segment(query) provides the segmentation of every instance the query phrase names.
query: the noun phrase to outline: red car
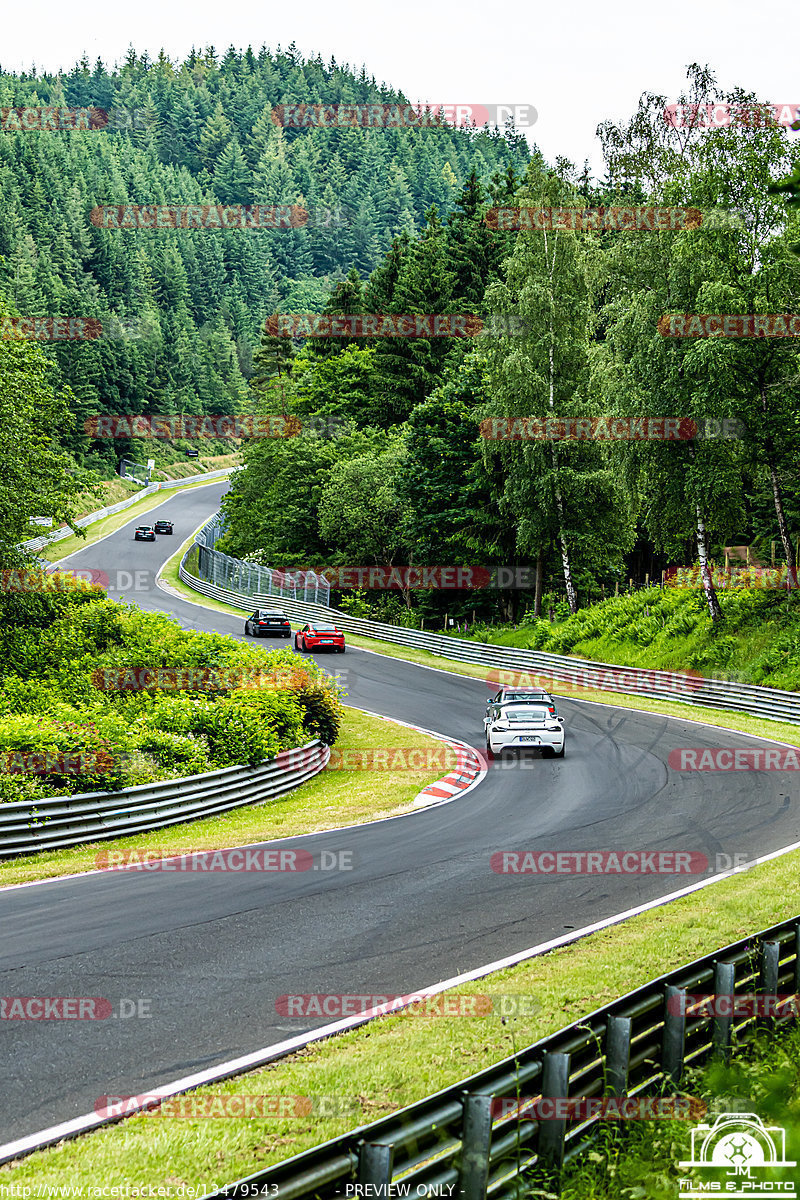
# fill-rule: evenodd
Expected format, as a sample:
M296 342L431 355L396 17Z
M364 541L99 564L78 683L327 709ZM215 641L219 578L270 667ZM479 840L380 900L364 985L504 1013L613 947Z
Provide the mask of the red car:
M345 647L344 634L331 624L311 622L305 625L295 634L294 639L295 650L310 651L322 649L329 649L338 653L345 653Z

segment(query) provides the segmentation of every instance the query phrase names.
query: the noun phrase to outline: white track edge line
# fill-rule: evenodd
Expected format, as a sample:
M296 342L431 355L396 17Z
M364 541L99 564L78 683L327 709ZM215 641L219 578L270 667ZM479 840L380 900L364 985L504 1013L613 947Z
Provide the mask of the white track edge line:
M581 929L548 941L409 994L406 1004L395 1006L395 1011L400 1011L419 997L435 995L443 991L517 965L525 961L573 943L595 933L739 874L742 870L729 870L594 923ZM140 1094L148 1099L154 1097L167 1098L247 1071L288 1055L311 1044L348 1031L375 1020L386 1014L370 1011L326 1025L200 1072L182 1078ZM0 1146L0 1164L58 1141L118 1121L118 1117L109 1118L90 1113ZM800 847L799 841L755 860L746 869L774 860Z

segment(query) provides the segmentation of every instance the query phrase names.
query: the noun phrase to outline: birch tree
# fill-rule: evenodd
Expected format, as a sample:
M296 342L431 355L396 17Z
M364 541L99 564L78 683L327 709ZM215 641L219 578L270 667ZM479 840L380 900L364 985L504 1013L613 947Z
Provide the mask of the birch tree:
M520 329L501 338L488 349L489 373L488 401L483 414L487 421L500 416L534 418L545 431L545 437L518 436L512 425L510 440L491 441L487 452L501 459L506 476L504 502L517 523L519 549L540 561L550 544L557 548L570 613L580 607L576 575L581 566L616 560L632 545L632 525L627 504L611 473L604 448L597 443L547 437L547 420L555 431L565 418L598 418L601 414L589 391L590 340L594 317L588 277L595 249L590 235L561 229L520 231L515 249L505 265L505 283L495 285L487 292L487 308L514 316ZM582 205L568 177L570 166L561 161L558 172L545 173L533 168L514 204L539 210Z

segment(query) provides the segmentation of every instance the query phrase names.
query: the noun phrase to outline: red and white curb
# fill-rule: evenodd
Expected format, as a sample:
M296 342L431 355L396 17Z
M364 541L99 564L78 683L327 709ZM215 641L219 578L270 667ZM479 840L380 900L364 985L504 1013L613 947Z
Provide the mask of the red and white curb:
M456 765L446 776L428 785L418 793L412 802L417 807L446 803L469 792L481 782L487 773L488 765L483 755L468 743L448 737L433 730L367 710L358 707L359 711L388 723L405 727L426 735L449 746L456 754Z
M468 791L485 776L487 769L486 762L475 748L463 742L440 738L456 751L456 764L453 770L444 777L425 787L415 798L413 802L415 806L429 805L452 799Z

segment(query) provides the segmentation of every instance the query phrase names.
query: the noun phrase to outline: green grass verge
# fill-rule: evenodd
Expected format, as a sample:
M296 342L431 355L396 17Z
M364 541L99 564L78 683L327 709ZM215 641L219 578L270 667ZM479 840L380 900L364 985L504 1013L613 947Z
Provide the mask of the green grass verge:
M723 617L718 623L711 622L701 589L684 587L652 587L597 602L556 623L526 616L518 627L502 626L474 630L475 639L501 645L577 656L596 661L636 667L674 671L697 670L700 674L790 690L800 690L800 604L797 592L760 586L753 579L748 587L720 587L718 595Z
M139 501L118 513L106 517L85 528L85 537L74 535L46 546L38 552L38 556L51 562L59 562L70 555L93 544L121 528L130 521L155 508L177 492L208 486L221 480L209 480L185 485L177 484L175 488L161 490L144 497Z
M246 806L220 815L166 829L0 862L0 887L96 869L98 856L116 849L158 850L178 853L235 846L338 828L408 811L415 796L423 788L447 772L434 764L433 769L381 771L377 781L374 771L328 769L286 796L264 805ZM346 706L337 746L337 750L420 747L442 750L442 743L410 729ZM445 750L448 762L455 764L455 755Z
M213 471L227 467L236 468L242 465L241 453L223 454L205 457L193 460L182 460L156 466L151 475L153 481L179 480L199 473L200 470Z
M483 1016L395 1015L315 1045L257 1071L198 1091L201 1096L330 1097L346 1114L326 1119L318 1116L230 1119L134 1118L0 1168L0 1183L70 1184L84 1188L97 1183L162 1185L171 1196L180 1183L215 1188L318 1144L357 1125L372 1121L476 1072L668 970L800 912L800 855L796 852L584 938L579 942L453 990L461 995L522 995L533 1001L534 1014L502 1018L498 1010ZM509 891L509 912L513 918L514 894Z

